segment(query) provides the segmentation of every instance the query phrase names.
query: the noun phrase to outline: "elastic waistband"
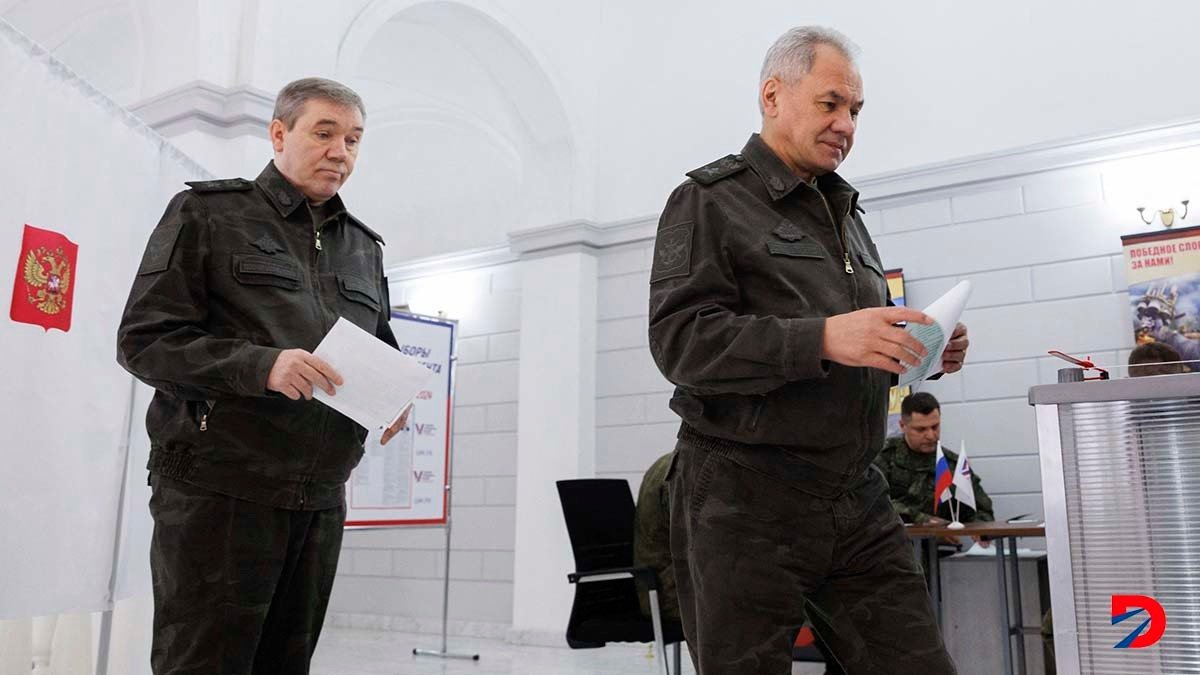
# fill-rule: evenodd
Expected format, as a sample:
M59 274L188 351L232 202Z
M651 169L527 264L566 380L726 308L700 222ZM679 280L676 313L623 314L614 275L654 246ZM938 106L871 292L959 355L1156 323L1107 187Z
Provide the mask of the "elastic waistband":
M706 435L683 423L677 436L679 442L699 450L718 453L738 465L775 479L793 488L812 495L824 498L834 498L845 493L868 478L868 470L858 470L854 467L848 467L847 472L840 473L826 469L805 459L803 449L772 445L753 445Z

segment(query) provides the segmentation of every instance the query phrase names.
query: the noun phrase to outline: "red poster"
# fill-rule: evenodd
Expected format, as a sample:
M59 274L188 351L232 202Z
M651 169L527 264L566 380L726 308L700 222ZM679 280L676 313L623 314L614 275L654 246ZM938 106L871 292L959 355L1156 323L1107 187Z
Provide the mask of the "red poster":
M27 223L24 227L23 242L18 259L9 318L14 321L42 326L47 331L51 328L69 332L71 321L74 277L78 246L60 233L31 227Z

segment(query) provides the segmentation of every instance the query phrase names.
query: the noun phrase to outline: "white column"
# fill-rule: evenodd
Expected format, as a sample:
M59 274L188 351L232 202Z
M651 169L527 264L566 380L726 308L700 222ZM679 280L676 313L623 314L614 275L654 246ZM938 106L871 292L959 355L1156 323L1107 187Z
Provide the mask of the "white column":
M573 246L548 255L533 254L522 261L521 341L520 345L516 525L512 639L516 641L561 644L574 593L565 576L575 568L554 481L595 475L595 395L597 262L589 247Z
M29 673L32 660L32 650L33 632L31 619L16 619L0 621L0 673Z

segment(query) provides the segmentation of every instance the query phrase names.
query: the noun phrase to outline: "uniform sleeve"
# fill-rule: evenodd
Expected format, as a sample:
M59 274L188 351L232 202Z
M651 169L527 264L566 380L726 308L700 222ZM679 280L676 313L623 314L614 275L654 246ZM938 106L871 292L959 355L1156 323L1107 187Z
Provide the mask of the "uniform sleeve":
M394 348L399 349L397 340L390 325L391 313L391 307L389 286L387 277L381 275L382 281L381 292L381 296L384 300L382 309L379 315L375 336Z
M174 198L151 236L132 286L118 331L118 362L140 380L158 390L185 400L199 400L268 395L266 385L267 377L281 350L252 344L246 339L213 336L207 327L208 313L207 265L210 248L210 229L206 210L198 198L184 191Z
M825 318L786 319L742 314L739 307L743 291L735 274L727 235L735 224L728 221L719 205L698 184L688 182L676 189L662 214L656 238L649 304L649 342L656 365L669 381L695 394L760 394L770 392L788 382L826 376L830 364L819 357Z

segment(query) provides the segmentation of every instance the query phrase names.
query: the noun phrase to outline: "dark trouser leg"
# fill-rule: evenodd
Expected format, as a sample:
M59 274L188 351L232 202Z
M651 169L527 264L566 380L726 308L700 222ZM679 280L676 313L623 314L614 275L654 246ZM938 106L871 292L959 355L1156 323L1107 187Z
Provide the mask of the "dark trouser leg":
M254 666L254 675L303 675L309 673L309 665L319 638L335 577L340 551L346 512L344 507L311 512L291 512L291 532L287 561L266 619Z
M823 657L826 665L825 675L844 675L845 671L841 667L825 636L833 636L833 629L822 612L818 610L810 604L806 603L805 611L812 628L814 636L814 645Z
M340 544L342 508L321 512L294 512L251 503L156 475L150 508L155 524L151 548L151 563L155 608L151 661L154 675L246 675L262 673L305 673L324 613ZM338 521L336 533L323 525ZM256 669L256 661L267 664L268 670ZM307 652L302 661L296 655Z
M888 498L882 476L873 471L870 480L833 503L839 535L829 582L830 595L836 600L829 609L834 633L831 637L832 646L847 673L854 675L870 673L919 673L923 675L954 674L956 670L945 648L924 579L902 525Z
M832 520L826 504L787 487L775 480L735 464L717 452L700 451L681 442L670 486L671 506L671 546L685 634L699 675L788 675L791 671L791 646L802 623L804 595L818 584L829 564Z

